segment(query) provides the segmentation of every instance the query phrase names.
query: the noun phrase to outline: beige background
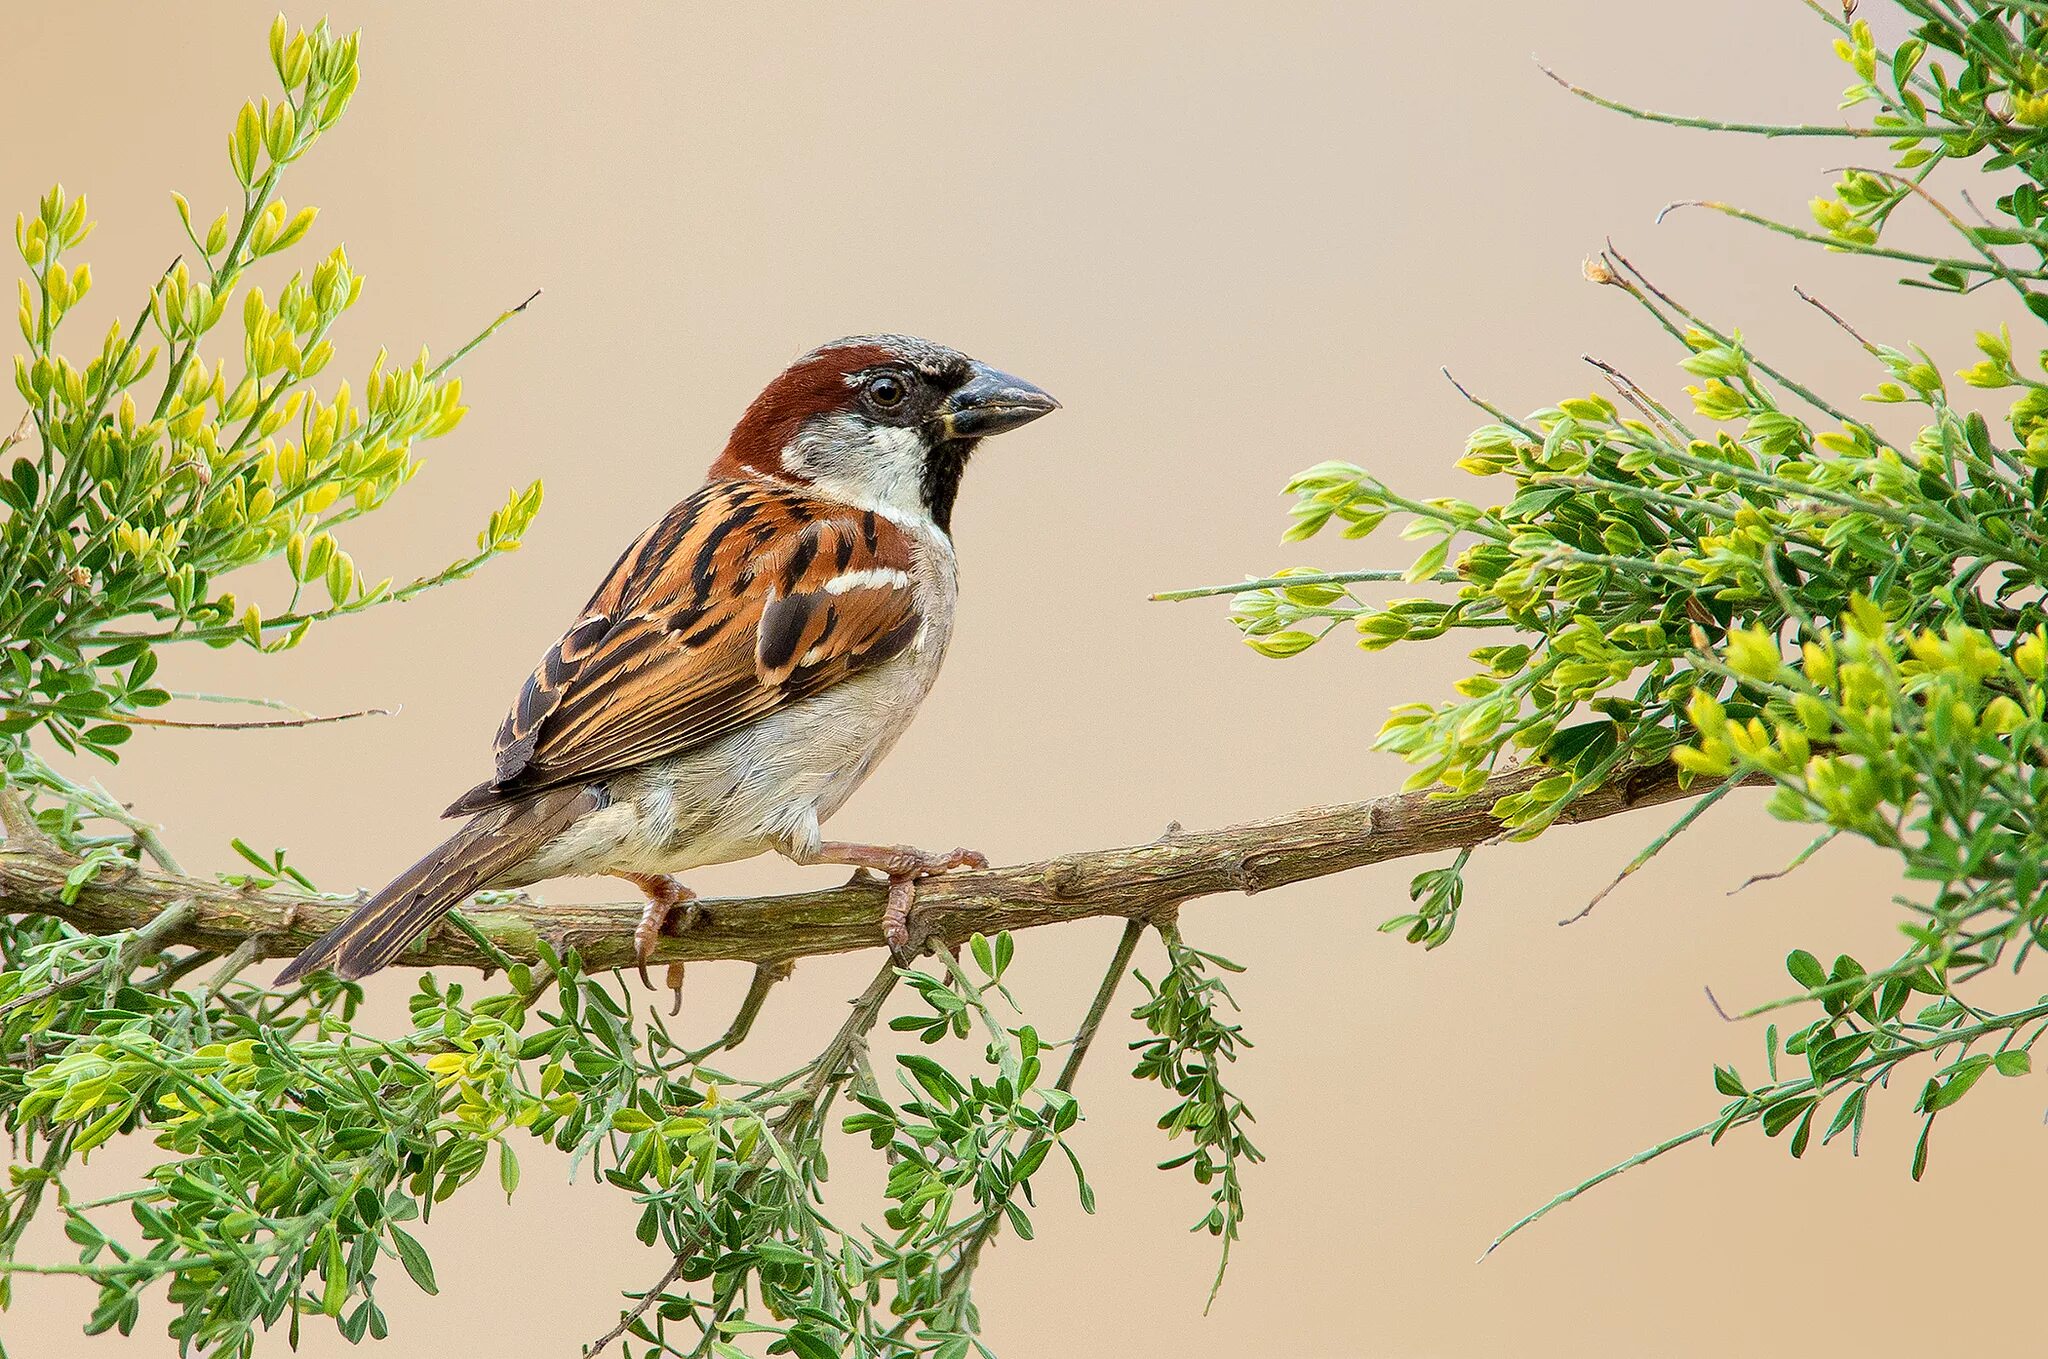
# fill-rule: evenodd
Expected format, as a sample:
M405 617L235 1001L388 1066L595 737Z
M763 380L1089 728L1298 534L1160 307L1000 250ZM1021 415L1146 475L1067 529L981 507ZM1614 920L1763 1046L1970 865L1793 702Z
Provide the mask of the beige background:
M1240 647L1218 604L1152 605L1146 593L1290 564L1392 564L1395 543L1278 548L1286 475L1326 456L1364 460L1420 492L1476 492L1451 466L1474 417L1436 373L1440 363L1513 409L1591 388L1590 351L1675 391L1673 356L1619 295L1581 282L1578 261L1609 232L1663 281L1845 396L1869 381L1852 346L1789 294L1803 281L1879 338L1936 342L1947 367L1965 362L1965 306L1887 287L1890 274L1694 214L1651 225L1666 200L1720 195L1796 217L1844 145L1747 142L1631 125L1572 101L1530 65L1531 51L1605 90L1683 109L1826 121L1845 76L1811 17L1777 0L1628 5L1542 0L1484 5L337 5L336 22L366 28L363 87L347 120L286 187L371 279L335 371L359 372L375 344L449 346L537 285L546 297L466 368L471 417L408 492L349 540L366 572L408 577L460 554L508 487L545 476L549 502L526 548L464 587L324 630L291 656L178 654L175 683L262 692L322 710L402 703L400 717L279 735L142 734L116 778L199 868L229 868L228 837L281 845L328 886L377 881L426 844L443 801L478 776L503 705L625 540L693 484L747 398L794 353L844 332L895 328L937 337L1043 383L1067 409L982 454L957 520L968 598L949 672L915 731L835 826L850 835L979 846L1006 862L1391 790L1402 771L1367 747L1388 703L1445 693L1455 649L1366 657L1340 644L1280 665ZM1994 1082L1941 1126L1927 1183L1909 1183L1910 1089L1882 1102L1860 1161L1835 1148L1797 1163L1752 1132L1627 1175L1477 1266L1490 1235L1558 1188L1711 1112L1710 1062L1759 1063L1760 1032L1719 1022L1700 990L1749 1003L1779 994L1786 948L1887 950L1894 886L1877 856L1838 847L1794 880L1725 895L1805 842L1749 804L1727 806L1569 933L1556 926L1666 822L1656 811L1479 856L1459 937L1429 956L1373 930L1401 904L1411 863L1187 911L1190 936L1249 965L1238 990L1256 1046L1236 1072L1272 1161L1250 1174L1248 1231L1219 1302L1203 1317L1213 1243L1184 1231L1205 1203L1191 1182L1158 1172L1157 1094L1125 1078L1121 1018L1081 1084L1097 1217L1051 1185L1037 1244L995 1251L982 1285L989 1338L1008 1359L1111 1354L1558 1355L2019 1348L2006 1303L2038 1278L2030 1242L2047 1206L2038 1082ZM234 107L268 85L264 4L8 6L0 201L25 206L53 178L92 195L97 294L73 344L91 341L178 247L170 188L210 214L232 187L221 151ZM631 1241L629 1204L528 1149L526 1185L510 1208L480 1187L431 1224L443 1295L424 1299L391 1270L392 1353L572 1354L662 1262ZM1023 938L1022 992L1048 1030L1076 1016L1116 930L1102 923ZM809 963L775 999L754 1046L759 1067L811 1052L873 959ZM77 1351L89 1289L26 1279L0 1333L26 1359ZM745 981L738 966L693 975L690 1027L715 1032ZM703 891L775 889L829 878L767 861L699 875ZM1969 1253L1968 1290L1913 1284L1916 1242ZM98 1353L163 1353L160 1317ZM146 1149L108 1152L94 1174L130 1173ZM394 1017L408 977L377 979ZM304 1352L344 1352L316 1326Z

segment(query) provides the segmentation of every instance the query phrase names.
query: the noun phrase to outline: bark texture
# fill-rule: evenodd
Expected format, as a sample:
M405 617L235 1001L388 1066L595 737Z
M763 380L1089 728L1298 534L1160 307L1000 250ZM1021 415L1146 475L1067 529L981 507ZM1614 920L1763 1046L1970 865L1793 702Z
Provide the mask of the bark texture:
M1037 863L940 875L919 884L919 922L930 935L950 941L1094 917L1159 918L1190 900L1217 894L1250 894L1383 861L1476 845L1502 833L1489 807L1550 771L1525 768L1496 776L1474 797L1451 801L1413 793L1329 806L1210 831L1170 830L1152 843L1073 853ZM95 934L142 928L174 905L191 904L160 941L226 952L255 940L261 958L292 955L344 918L353 902L273 890L259 891L142 870L105 874L63 901L66 875L77 862L19 832L0 847L0 914L51 915ZM662 940L656 961L742 960L765 964L879 946L885 890L879 882L767 898L706 900L701 920L687 934ZM639 904L470 904L464 914L505 956L532 962L539 940L580 951L589 971L630 965ZM1582 822L1706 792L1713 783L1681 785L1675 768L1630 769L1577 799L1560 821ZM444 921L397 961L403 966L488 965L490 959L465 932Z

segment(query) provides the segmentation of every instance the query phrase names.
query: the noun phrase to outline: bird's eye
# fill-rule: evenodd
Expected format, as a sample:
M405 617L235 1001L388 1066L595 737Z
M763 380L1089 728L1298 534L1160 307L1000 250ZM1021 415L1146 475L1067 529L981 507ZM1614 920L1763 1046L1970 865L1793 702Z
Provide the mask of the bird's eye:
M867 396L874 406L880 409L889 409L901 404L906 394L905 385L899 377L885 373L871 379L867 387Z

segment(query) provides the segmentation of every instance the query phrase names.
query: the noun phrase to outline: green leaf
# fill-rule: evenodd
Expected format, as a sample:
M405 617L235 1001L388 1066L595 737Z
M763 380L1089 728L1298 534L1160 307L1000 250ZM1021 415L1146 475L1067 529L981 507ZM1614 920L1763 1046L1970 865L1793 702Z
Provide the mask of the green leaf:
M390 1226L389 1231L398 1255L406 1271L416 1285L427 1294L437 1294L438 1290L429 1256L415 1238L396 1226Z
M323 1270L324 1282L322 1306L325 1314L338 1317L349 1293L349 1279L344 1260L339 1234L331 1226L322 1231L326 1241Z
M1775 1137L1795 1120L1810 1110L1817 1102L1817 1096L1805 1095L1780 1100L1765 1109L1761 1121L1766 1136Z
M956 1105L965 1097L965 1090L954 1076L932 1059L916 1054L908 1054L897 1057L898 1063L909 1071L918 1084L935 1099L947 1105Z
M804 1359L839 1359L839 1351L815 1330L802 1326L790 1328L785 1335L790 1351Z
M1827 975L1816 957L1805 949L1795 949L1787 955L1785 962L1786 970L1793 980L1809 991L1818 989L1826 984Z
M516 1190L520 1181L520 1166L509 1142L499 1141L499 1177L501 1185L509 1201Z

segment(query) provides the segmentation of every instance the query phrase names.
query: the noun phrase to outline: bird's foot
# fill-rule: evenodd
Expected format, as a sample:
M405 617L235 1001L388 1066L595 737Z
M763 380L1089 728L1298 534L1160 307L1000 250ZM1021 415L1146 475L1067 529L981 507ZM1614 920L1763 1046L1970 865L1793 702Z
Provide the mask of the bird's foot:
M928 852L905 847L887 847L865 864L887 875L888 893L882 921L883 939L899 963L906 965L919 954L929 933L914 920L916 883L924 878L956 868L988 868L988 859L981 852L960 847L947 852Z
M790 852L798 862L850 865L858 871L849 886L861 881L859 870L872 870L888 880L888 895L882 923L884 939L899 962L907 964L921 948L927 931L914 929L915 883L921 879L955 868L988 868L988 858L981 852L960 847L946 852L925 851L906 846L886 846L827 841L802 854Z
M681 933L695 924L700 912L696 894L671 875L619 874L639 888L647 896L647 903L634 931L635 955L640 981L652 990L652 983L646 969L661 935ZM671 1013L679 1012L684 974L684 964L677 962L668 965L664 986L674 997Z

